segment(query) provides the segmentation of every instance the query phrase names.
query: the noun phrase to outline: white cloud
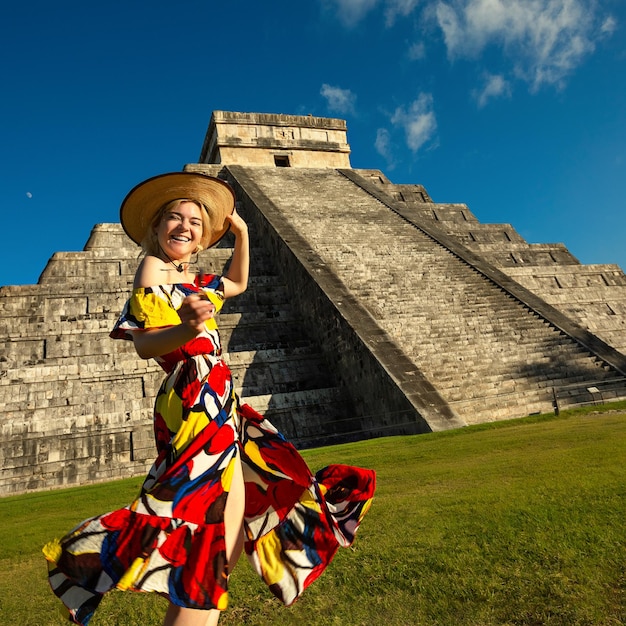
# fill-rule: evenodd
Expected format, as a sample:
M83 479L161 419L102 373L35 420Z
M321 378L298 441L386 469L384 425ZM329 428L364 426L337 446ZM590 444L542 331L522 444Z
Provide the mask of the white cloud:
M371 10L375 7L379 0L333 0L337 5L339 17L347 26L353 26L364 17Z
M397 17L406 17L412 13L416 7L422 0L328 0L326 1L336 5L339 17L347 26L353 26L361 20L380 3L385 4L385 17L387 26L392 26L395 22Z
M484 107L489 99L502 96L510 97L511 93L510 84L500 75L492 75L490 74L486 76L485 84L481 90L475 90L473 93L479 107L480 108Z
M421 40L420 42L416 42L411 45L409 49L408 54L409 59L414 60L419 60L424 59L426 55L425 45Z
M617 30L617 22L611 15L605 18L600 27L600 32L604 34L610 35Z
M378 153L385 158L388 163L392 163L393 159L391 144L390 134L388 130L383 128L379 128L377 132L375 143L375 147Z
M581 62L583 58L594 50L595 40L605 33L610 33L615 26L612 18L605 18L600 22L595 10L595 3L582 0L473 0L451 0L447 2L438 1L435 7L436 19L442 30L450 59L478 57L488 46L495 45L501 47L505 54L512 59L515 75L529 82L535 90L544 84L560 84Z
M386 8L385 13L387 26L390 26L394 24L396 17L406 17L413 12L420 0L386 0Z
M29 199L32 198L32 193L30 192L26 192L26 195Z
M431 94L423 93L409 106L408 111L403 107L397 108L391 119L392 125L403 128L406 135L407 146L415 153L426 144L433 141L436 135L437 123L433 107L433 99Z
M323 84L320 93L327 101L328 108L332 111L335 111L342 114L354 112L354 106L356 101L356 97L350 90L332 86L328 84Z

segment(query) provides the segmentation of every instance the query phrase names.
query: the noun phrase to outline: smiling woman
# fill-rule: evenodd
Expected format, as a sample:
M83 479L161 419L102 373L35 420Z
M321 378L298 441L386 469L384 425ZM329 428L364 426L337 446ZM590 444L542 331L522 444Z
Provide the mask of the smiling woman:
M69 610L71 621L86 626L107 590L155 591L170 600L163 626L212 626L228 603L228 579L244 546L254 568L276 596L289 606L327 567L339 547L350 545L374 494L375 472L345 465L330 465L313 475L300 455L268 421L236 397L229 368L223 358L220 336L215 318L225 300L247 289L249 265L248 228L236 211L234 193L224 181L195 173L173 173L150 179L133 189L121 206L122 227L136 243L142 242L146 253L137 270L132 294L111 333L111 338L132 340L140 358L154 358L167 374L155 401L154 422L157 456L136 499L129 506L84 521L62 539L45 545L51 588ZM192 254L217 242L230 227L236 241L231 262L225 275L194 275L189 268Z

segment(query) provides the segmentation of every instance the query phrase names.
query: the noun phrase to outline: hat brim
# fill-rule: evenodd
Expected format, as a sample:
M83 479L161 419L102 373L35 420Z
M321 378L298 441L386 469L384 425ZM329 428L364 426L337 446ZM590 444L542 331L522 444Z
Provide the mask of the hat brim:
M168 202L179 199L195 200L201 202L208 212L211 228L209 233L203 232L201 243L203 249L213 246L225 235L229 228L226 217L232 214L235 206L235 195L230 185L220 179L193 172L175 172L155 176L137 185L127 194L120 208L120 221L125 232L136 244L141 244L156 213Z

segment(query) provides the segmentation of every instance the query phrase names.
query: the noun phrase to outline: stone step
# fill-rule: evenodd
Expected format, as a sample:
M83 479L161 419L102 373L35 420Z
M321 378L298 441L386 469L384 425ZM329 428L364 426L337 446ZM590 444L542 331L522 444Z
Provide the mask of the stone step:
M120 289L91 289L72 290L66 285L66 290L55 290L54 296L49 295L49 289L44 285L38 285L29 294L17 296L7 291L4 298L0 299L0 326L5 332L23 334L20 329L25 325L40 324L46 320L50 326L38 326L34 329L44 333L60 322L69 322L77 320L102 318L114 321L122 309L130 294L130 286ZM249 289L236 299L227 301L227 305L246 309L252 305L275 305L287 300L287 295L284 286L277 282L276 277L266 276L251 276L249 283Z
M553 388L509 393L501 393L489 396L469 398L463 398L450 402L455 410L463 414L469 425L502 419L507 419L512 410L517 409L519 416L541 413L551 413L555 410ZM604 401L608 402L624 398L626 391L626 382L623 378L610 385L610 380L595 384L591 381L582 381L576 385L563 384L558 389L558 402L560 410L578 406L591 405ZM602 395L589 392L594 388L603 389Z
M129 422L139 412L145 417L151 414L155 394L160 384L161 375L151 377L130 376L123 380L116 379L95 381L74 380L38 387L34 386L21 390L6 402L0 420L3 436L16 433L49 433L59 429L71 434L72 428L109 423L103 416L110 415L113 424Z
M16 436L9 440L4 438L0 453L0 463L4 470L0 476L0 492L7 494L66 486L70 484L78 485L124 478L145 474L154 459L154 444L149 444L151 426L144 424L139 428L129 428L85 429L81 431L47 434L36 437L24 437Z
M476 379L472 381L472 377L467 381L475 383L461 391L458 385L453 384L449 381L438 380L438 387L446 396L450 402L456 402L474 398L486 398L503 394L514 396L523 396L537 394L543 395L552 393L552 389L558 389L575 385L581 388L596 386L602 386L615 379L615 374L592 377L591 379L588 372L577 376L562 374L561 378L544 376L529 377L522 380L518 380L493 378L489 380ZM626 380L621 384L622 391L626 391Z
M103 369L103 354L84 355L77 359L75 355L47 359L40 364L26 369L18 367L6 369L0 379L0 393L7 393L6 403L15 385L20 385L20 393L15 398L21 397L29 384L35 387L57 382L66 384L70 381L78 381L82 384L93 385L102 381L109 385L129 378L127 377L162 374L162 370L154 361L137 359L130 342L113 342L128 349L127 352L107 356L107 367ZM234 378L246 385L255 380L257 385L263 368L267 368L268 384L293 384L301 378L301 384L311 388L322 375L328 377L321 355L310 341L304 341L280 348L262 348L257 344L255 350L225 353L224 358L231 368ZM249 382L245 382L249 374Z
M506 248L509 243L520 243L528 245L522 237L515 230L511 224L479 224L464 222L445 222L437 221L437 226L442 229L445 233L454 237L459 241L467 245L471 248L474 244L497 244Z
M67 289L85 284L86 280L93 285L118 284L123 287L131 284L142 255L138 248L127 248L127 241L122 241L120 247L112 250L108 248L87 250L80 252L57 252L50 260L40 279L40 283ZM226 239L221 246L204 251L192 259L193 263L192 268L198 272L220 274L232 256L232 240ZM268 262L267 253L261 249L252 247L251 258L254 264L254 271L263 271ZM107 225L117 227L121 230L120 225Z
M407 215L415 217L415 219L422 219L444 225L462 224L473 225L482 225L465 204L458 204L425 203L406 201L402 203ZM402 201L401 194L391 194L396 199Z
M84 408L99 403L116 402L124 414L122 402L131 402L156 389L164 375L161 369L150 361L138 361L142 367L138 368L136 357L116 361L109 370L102 370L101 358L95 356L90 359L86 358L77 363L70 359L63 375L64 368L55 362L37 368L28 379L23 376L23 370L10 370L0 381L0 402L3 406L2 419L13 417L13 413L19 413L28 408L33 421L38 417L32 412L78 405L91 414L94 410ZM319 354L313 353L310 345L306 347L227 354L225 358L231 369L235 386L242 397L267 394L298 392L326 386L330 378L325 363Z
M563 244L522 244L515 242L483 243L475 242L470 245L466 242L467 247L478 252L496 266L500 268L532 266L542 267L549 266L559 267L569 265L579 265L578 261Z
M332 439L333 435L339 436L354 427L355 419L348 406L344 392L335 386L323 389L307 390L289 394L277 393L247 397L244 401L267 418L293 443L300 448L312 445L322 445L325 435Z

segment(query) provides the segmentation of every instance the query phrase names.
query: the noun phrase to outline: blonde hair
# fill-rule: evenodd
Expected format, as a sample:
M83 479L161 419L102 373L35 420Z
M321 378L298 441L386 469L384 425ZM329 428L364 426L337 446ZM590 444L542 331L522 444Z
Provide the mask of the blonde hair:
M202 240L208 239L208 233L212 232L212 227L210 217L206 208L200 201L194 199L182 198L170 201L164 204L156 213L152 219L144 237L141 242L141 247L145 254L155 256L159 256L160 248L158 241L157 230L163 217L168 211L172 211L185 202L190 202L195 204L200 208L200 212L203 228ZM204 247L199 244L195 252L200 252Z

